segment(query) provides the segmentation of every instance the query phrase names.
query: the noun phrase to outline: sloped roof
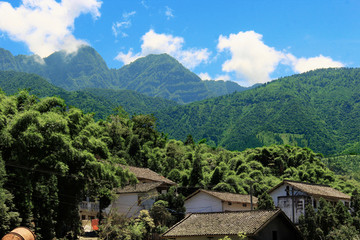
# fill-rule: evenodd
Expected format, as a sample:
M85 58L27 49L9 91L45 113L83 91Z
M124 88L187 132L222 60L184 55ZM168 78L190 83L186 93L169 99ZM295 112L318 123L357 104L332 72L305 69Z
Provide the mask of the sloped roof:
M254 235L269 223L270 221L281 213L287 220L287 218L280 209L275 210L266 210L246 211L232 212L210 213L194 213L190 214L163 234L163 237L169 238L170 237L210 236L223 235L236 235L240 232L244 232L249 236ZM291 225L293 224L288 220Z
M152 182L150 183L140 183L133 185L128 185L123 188L118 188L116 192L117 193L119 194L124 193L144 193L154 189L158 187L164 183L162 182Z
M206 193L219 199L222 201L228 202L239 203L251 203L250 199L250 195L237 194L225 192L220 192L212 191L201 189L200 189L195 192L187 197L185 200L185 201L189 199L195 195L201 192ZM253 196L253 203L256 204L257 204L258 200L258 198Z
M138 180L145 179L150 180L156 182L163 182L170 185L176 185L176 183L170 180L147 168L143 168L137 167L132 166L120 165L123 169L127 169L135 175Z
M288 180L284 180L284 181L273 188L268 192L270 193L276 189L280 186L284 184L287 184L300 190L301 191L313 196L326 198L337 199L341 199L350 200L351 198L350 196L335 189L327 185L323 185L310 183L300 182Z

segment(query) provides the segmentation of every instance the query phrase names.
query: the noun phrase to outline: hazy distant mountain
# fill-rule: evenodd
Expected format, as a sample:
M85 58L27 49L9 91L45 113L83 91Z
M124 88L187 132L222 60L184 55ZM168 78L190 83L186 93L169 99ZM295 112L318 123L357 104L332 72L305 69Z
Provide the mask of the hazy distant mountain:
M279 79L251 90L196 102L183 106L179 106L156 113L161 131L168 133L170 137L178 139L185 139L188 134L192 134L196 140L206 138L210 143L219 145L232 150L241 150L254 147L276 144L289 144L309 147L315 151L327 154L338 153L344 150L355 151L358 145L360 133L360 68L354 69L322 69Z
M234 82L214 81L202 81L198 76L187 69L176 60L167 54L151 55L139 59L128 65L126 65L119 69L109 69L101 56L92 47L84 46L75 53L69 54L63 51L56 52L43 59L38 56L30 56L22 55L14 56L8 51L4 49L0 49L0 70L11 70L30 73L35 73L43 77L55 85L67 90L79 90L89 88L116 89L129 89L151 96L164 98L176 101L180 103L187 103L200 100L207 98L231 93L235 91L242 91L248 89L238 85Z

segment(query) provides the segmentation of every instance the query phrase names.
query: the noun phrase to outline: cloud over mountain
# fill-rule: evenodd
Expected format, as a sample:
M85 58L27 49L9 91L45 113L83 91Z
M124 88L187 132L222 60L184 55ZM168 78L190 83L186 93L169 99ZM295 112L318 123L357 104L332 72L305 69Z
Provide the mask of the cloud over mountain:
M235 72L238 77L246 80L250 84L270 82L270 74L273 73L280 64L290 66L294 72L300 73L321 68L338 67L342 67L345 65L339 61L335 61L329 57L325 57L321 55L317 57L304 58L304 57L299 58L285 51L281 51L267 45L263 42L262 35L253 31L241 32L227 36L219 35L217 48L220 53L228 51L232 57L222 64L222 70L225 72Z
M69 52L76 51L80 45L87 44L84 40L76 39L73 34L74 28L74 20L82 14L90 13L94 19L100 17L100 9L102 2L97 0L63 0L60 2L53 0L23 0L19 7L13 7L9 2L0 2L0 30L6 33L14 41L24 42L32 52L42 57L45 57L58 50L65 50Z
M185 67L192 69L204 62L207 62L211 53L209 51L207 48L199 49L192 48L190 49L184 49L183 47L185 42L182 37L175 36L168 34L160 34L156 33L152 28L147 33L142 36L141 52L137 53L133 53L132 49L129 50L128 53L121 52L114 58L126 64L132 62L138 58L145 56L149 54L157 54L166 53L172 56L182 63Z

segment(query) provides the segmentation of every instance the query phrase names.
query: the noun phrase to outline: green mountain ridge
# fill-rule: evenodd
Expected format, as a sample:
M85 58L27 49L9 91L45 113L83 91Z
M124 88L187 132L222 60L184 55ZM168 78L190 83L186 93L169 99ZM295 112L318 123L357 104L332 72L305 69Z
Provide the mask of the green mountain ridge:
M244 92L208 99L183 106L179 106L156 113L160 130L169 134L169 136L178 139L183 139L191 133L195 140L206 138L210 144L219 145L231 150L238 150L275 144L288 144L309 147L315 151L328 155L338 153L351 145L359 142L360 124L358 120L360 116L360 69L356 68L352 69L341 68L343 69L322 69L279 79L259 87Z
M177 106L176 102L164 99L151 97L129 90L94 89L85 89L77 91L67 91L61 88L55 86L48 82L43 78L35 74L31 74L11 71L0 71L0 87L6 94L14 94L23 89L27 89L30 93L40 97L45 97L58 96L64 99L68 105L82 109L86 113L95 113L95 119L104 119L111 114L113 114L115 108L122 106L126 112L132 115L135 114L150 114L162 108L166 108L170 106Z
M56 52L43 59L36 55L30 56L23 55L13 56L9 51L0 48L0 70L10 70L37 74L43 77L53 84L66 90L71 91L79 90L90 88L115 89L115 90L124 89L134 90L149 96L158 97L176 101L179 103L188 103L216 96L227 94L236 91L243 91L249 89L241 86L234 82L214 81L202 81L198 76L187 69L176 60L167 54L151 55L138 59L132 63L119 69L109 69L104 60L96 50L87 46L83 46L75 53L69 54L63 51Z

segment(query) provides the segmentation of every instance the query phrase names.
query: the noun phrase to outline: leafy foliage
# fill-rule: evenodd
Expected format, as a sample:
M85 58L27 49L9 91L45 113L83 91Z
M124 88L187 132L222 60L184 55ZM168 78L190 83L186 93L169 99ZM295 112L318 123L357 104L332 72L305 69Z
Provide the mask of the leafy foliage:
M154 114L158 119L160 130L168 133L171 138L184 139L190 133L196 141L206 138L209 144L232 150L243 150L254 147L269 146L276 144L287 144L304 147L309 147L317 152L327 155L340 153L351 145L359 142L360 124L358 120L360 115L360 69L356 68L352 69L340 68L342 69L322 69L279 79L250 90L201 101L182 106L177 106Z
M246 194L252 189L254 196L259 196L284 179L326 184L347 193L359 188L359 183L352 179L337 175L325 166L323 156L314 152L310 149L287 145L278 145L248 149L240 152L207 145L204 139L196 143L190 136L185 142L169 139L157 131L154 115L138 115L130 116L120 108L117 115L111 115L108 119L95 122L92 115L84 114L77 108L67 108L63 99L55 97L41 99L22 91L10 97L0 92L0 152L5 165L5 171L0 167L0 175L7 174L0 186L0 195L4 192L11 194L4 206L0 204L0 210L13 217L13 222L3 222L2 231L11 226L17 219L16 211L21 219L21 224L30 227L35 223L35 230L39 239L48 239L66 237L70 239L75 238L79 231L78 204L85 195L100 197L101 208L105 208L110 202L113 188L135 181L133 176L117 167L118 163L150 168L162 175L178 181L179 191L187 195L195 187ZM161 232L183 216L183 197L175 194L173 189L167 194L159 196L152 214L156 224L156 231L150 224L151 220L144 216L147 220L124 222L124 230L111 225L111 219L108 220L109 233L139 239L153 231ZM314 230L319 234L332 234L334 224L341 222L348 223L348 217L340 207L334 213L330 213L325 205L324 209L318 211L324 215L334 214L330 218L317 221L325 226ZM352 217L354 228L360 227L360 219L357 215ZM353 208L360 204L353 200ZM119 224L124 220L113 218ZM165 216L166 221L162 222L160 216Z
M338 202L335 207L330 203L321 198L319 203L321 204L316 212L311 204L306 205L305 212L307 214L301 216L299 220L300 224L299 226L305 240L335 239L360 239L360 235L357 217L357 213L352 217L349 212L349 210L342 202ZM352 200L358 198L358 193L354 193Z
M15 215L9 216L12 205L7 203L10 199L20 215L22 225L30 227L34 224L36 233L39 239L51 239L55 237L63 237L69 233L75 235L79 233L78 208L79 203L86 194L109 199L113 188L131 180L130 174L114 167L110 162L112 158L106 144L105 127L95 123L90 115L85 115L75 108L67 110L63 99L52 97L39 100L25 92L19 92L16 96L7 97L1 92L0 97L0 118L4 123L0 129L0 146L1 156L5 163L7 178L3 180L5 190L0 186L6 204L4 217L8 219L3 224L11 226ZM5 226L2 231L6 230Z

